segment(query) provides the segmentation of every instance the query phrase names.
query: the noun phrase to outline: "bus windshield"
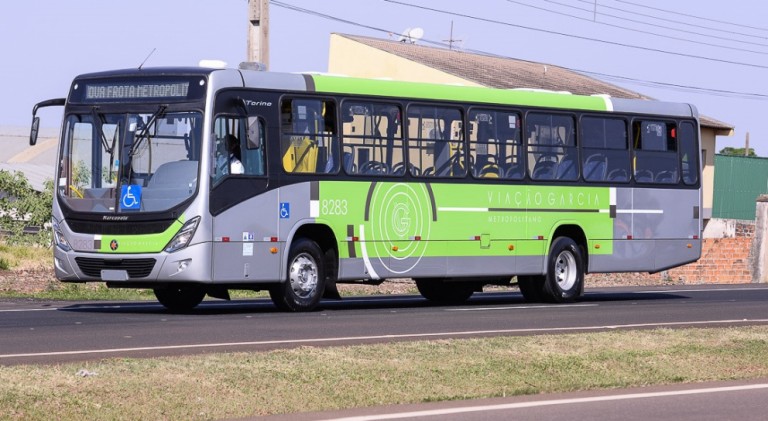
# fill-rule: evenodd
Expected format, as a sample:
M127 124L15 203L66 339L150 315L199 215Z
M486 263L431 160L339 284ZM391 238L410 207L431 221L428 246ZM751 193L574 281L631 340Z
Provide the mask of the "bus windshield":
M154 212L167 210L176 206L193 196L197 189L202 135L202 115L197 112L165 112L165 106L160 106L154 111L143 113L103 113L96 106L88 113L67 115L58 171L57 195L73 211L99 213Z

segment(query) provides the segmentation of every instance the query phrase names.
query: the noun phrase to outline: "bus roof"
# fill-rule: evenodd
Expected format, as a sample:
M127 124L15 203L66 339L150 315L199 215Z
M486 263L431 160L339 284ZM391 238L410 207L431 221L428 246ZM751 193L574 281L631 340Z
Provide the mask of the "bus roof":
M334 75L307 73L285 73L199 67L149 67L106 71L80 75L75 79L151 76L169 76L176 75L221 77L228 82L218 87L233 86L280 90L313 92L334 94L365 95L387 98L399 98L462 102L510 106L539 107L570 110L605 112L612 111L643 114L654 114L675 117L699 118L696 108L689 104L647 100L614 98L602 95L589 96L555 92L521 89L501 89L472 86L450 85L377 79L366 79ZM235 73L240 77L233 77Z

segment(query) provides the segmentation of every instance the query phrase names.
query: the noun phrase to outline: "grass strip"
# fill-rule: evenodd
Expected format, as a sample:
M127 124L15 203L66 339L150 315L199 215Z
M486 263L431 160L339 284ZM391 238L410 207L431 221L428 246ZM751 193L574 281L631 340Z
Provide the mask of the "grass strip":
M325 348L305 347L261 353L228 353L198 356L139 359L108 359L85 363L54 365L0 366L0 419L217 419L383 405L667 384L768 377L768 326L740 328L625 331L584 334L429 341Z

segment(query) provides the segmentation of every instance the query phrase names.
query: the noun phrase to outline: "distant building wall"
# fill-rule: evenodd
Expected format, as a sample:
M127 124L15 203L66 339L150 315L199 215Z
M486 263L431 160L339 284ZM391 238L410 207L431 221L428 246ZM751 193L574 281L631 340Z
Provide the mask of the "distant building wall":
M396 80L415 82L427 82L445 84L460 84L470 86L482 86L473 82L406 59L365 45L332 33L330 40L328 73L339 74L353 77L372 78L390 78Z
M768 158L719 155L715 155L716 172L714 182L714 191L715 199L713 209L713 218L721 218L751 220L755 220L755 200L762 194L768 193Z

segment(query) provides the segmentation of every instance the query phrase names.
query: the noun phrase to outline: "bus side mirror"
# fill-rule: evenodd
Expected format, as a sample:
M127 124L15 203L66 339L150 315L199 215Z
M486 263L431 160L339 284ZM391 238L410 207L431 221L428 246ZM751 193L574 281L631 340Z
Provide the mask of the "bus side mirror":
M66 101L65 98L57 98L55 99L45 100L34 105L32 113L33 117L32 125L30 133L30 146L34 146L36 144L38 136L40 122L39 118L36 114L38 109L40 108L52 106L64 106Z
M37 141L39 128L40 118L36 116L34 117L33 118L29 141L31 147L35 145Z
M249 124L247 133L248 141L248 149L258 149L261 147L262 141L264 134L264 129L258 117L248 117Z

